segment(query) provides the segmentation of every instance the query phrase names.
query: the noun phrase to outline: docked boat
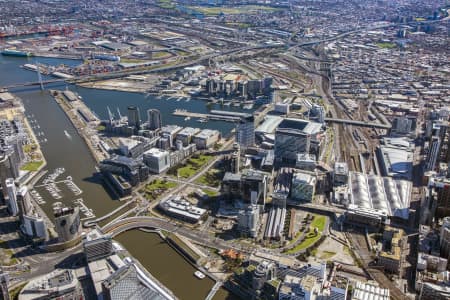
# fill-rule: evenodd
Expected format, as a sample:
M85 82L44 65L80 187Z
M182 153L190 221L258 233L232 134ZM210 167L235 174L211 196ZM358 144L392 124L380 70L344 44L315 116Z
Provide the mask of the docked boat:
M199 279L204 279L206 277L202 272L197 270L197 271L194 272L194 275Z
M191 119L192 118L188 116L183 120L186 121L187 121Z
M5 49L1 51L1 54L5 56L9 56L24 57L28 57L32 56L32 53L30 52L21 51L10 49Z

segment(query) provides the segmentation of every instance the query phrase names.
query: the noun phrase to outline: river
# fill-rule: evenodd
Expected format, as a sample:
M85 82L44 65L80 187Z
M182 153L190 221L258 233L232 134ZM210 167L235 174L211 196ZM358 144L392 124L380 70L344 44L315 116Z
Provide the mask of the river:
M35 133L43 133L38 139L47 141L40 144L48 164L46 168L51 172L58 167L64 167L66 171L61 178L70 175L83 192L80 196L67 196L65 189L63 199L48 201L43 207L47 213L51 212L51 206L53 202L59 201L69 204L76 198L83 198L86 205L93 210L96 216L101 216L120 205L107 191L100 180L92 176L95 171L95 162L86 146L67 117L50 95L48 91L41 91L36 87L15 88L10 90L23 100L27 116L32 120ZM119 236L118 240L158 279L172 289L177 296L183 299L202 299L214 283L210 280L198 280L193 276L194 268L158 237L139 231L130 231ZM156 108L161 110L164 124L177 124L181 126L193 126L202 128L206 127L219 130L225 135L231 131L232 124L220 122L199 123L193 120L186 121L182 118L170 115L176 107L198 112L207 112L208 108L202 100L165 100L134 93L89 89L69 85L68 88L79 93L87 105L102 118L106 117L106 105L115 112L118 107L122 114L126 115L126 106L131 105L137 105L141 111L141 118L145 119L145 111L150 108ZM62 59L42 58L26 58L6 57L0 55L0 87L24 82L37 81L37 74L19 67L25 63L41 63L55 65L63 63L69 65L77 65L79 61ZM227 290L221 289L214 299L232 299ZM54 84L45 88L60 89L66 88L65 84ZM214 105L208 109L220 109L220 105ZM42 193L46 192L42 189L38 189Z

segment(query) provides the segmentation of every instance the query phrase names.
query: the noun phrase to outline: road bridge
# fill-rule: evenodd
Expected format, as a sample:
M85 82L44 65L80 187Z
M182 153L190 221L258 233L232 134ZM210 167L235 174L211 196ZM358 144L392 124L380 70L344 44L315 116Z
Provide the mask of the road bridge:
M350 125L365 127L375 128L384 129L390 129L391 125L384 124L378 123L361 121L345 119L331 118L325 118L326 122L343 124Z
M217 292L223 284L223 282L219 281L218 280L210 291L205 299L206 300L212 300Z

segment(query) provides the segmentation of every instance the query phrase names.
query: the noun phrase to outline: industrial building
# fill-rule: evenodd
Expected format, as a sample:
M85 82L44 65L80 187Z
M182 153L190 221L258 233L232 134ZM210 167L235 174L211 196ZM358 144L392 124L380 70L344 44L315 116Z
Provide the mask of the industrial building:
M291 199L297 201L308 202L312 202L315 194L316 182L316 178L313 173L299 172L295 172L292 177L291 192Z
M321 140L322 124L300 119L287 118L280 122L275 132L275 155L276 159L283 162L295 164L296 162L298 153L312 153L317 155L319 153Z
M201 150L210 148L220 140L220 132L216 130L204 129L202 131L198 133L193 137L192 142L196 144L197 148L197 149Z
M176 196L162 201L157 205L163 212L172 217L188 222L192 223L196 223L205 219L208 213L207 210L197 207L192 204L188 201L184 199L180 196Z
M171 164L170 163L170 154L168 151L157 149L159 148L152 148L144 153L143 158L144 163L146 164L150 172L154 173L159 174L166 171L170 168Z

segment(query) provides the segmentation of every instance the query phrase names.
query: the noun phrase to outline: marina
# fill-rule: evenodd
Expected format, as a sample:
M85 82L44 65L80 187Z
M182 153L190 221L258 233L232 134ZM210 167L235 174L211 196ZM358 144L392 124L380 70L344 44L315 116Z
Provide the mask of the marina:
M53 220L52 204L58 201L68 205L76 205L80 207L81 219L93 219L111 212L122 204L103 184L101 177L96 176L96 164L85 144L66 116L47 91L41 92L37 86L11 92L22 98L31 126L36 127L35 132L45 132L45 138L39 137L40 141L47 140L42 145L42 150L47 161L47 168L52 176L40 179L34 188L41 198L37 198L43 211ZM166 243L163 247L160 239L154 240L149 235L141 236L135 239L128 232L118 237L126 248L156 277L163 282L173 282L167 286L183 299L203 299L214 284L209 278L198 280L193 274L196 270ZM136 105L140 107L142 115L146 109L153 108L159 109L164 117L164 124L177 124L183 126L202 127L202 124L191 119L186 121L182 118L171 114L176 108L188 106L190 110L207 113L208 109L203 100L191 99L189 103L185 101L155 101L156 97L152 95L147 101L144 94L92 89L69 85L69 89L80 95L88 107L98 113L100 118L107 118L106 105L125 112L128 105ZM19 82L36 80L36 73L25 70L19 67L26 62L27 58L19 58L0 56L1 70L11 75L2 78L0 83L4 85L13 84ZM228 134L234 126L229 123L219 121L208 124L208 128L212 128L220 131L224 134ZM60 191L62 198L56 199L45 189L43 180L48 179L47 184L53 182ZM39 61L50 65L69 64L78 64L78 61L44 58ZM82 191L83 198L76 196L64 182L71 179ZM152 255L142 259L134 254L141 249L152 250ZM46 88L59 89L66 89L66 84L49 84ZM218 292L221 296L214 299L226 299L230 295L223 289ZM62 142L66 137L65 131L72 136L72 143ZM155 264L164 263L158 271L154 270ZM59 168L64 168L64 172L58 171L56 176L52 173ZM191 297L186 298L181 296L191 294L191 290L195 290ZM73 178L67 178L68 173ZM43 75L44 80L48 77Z

